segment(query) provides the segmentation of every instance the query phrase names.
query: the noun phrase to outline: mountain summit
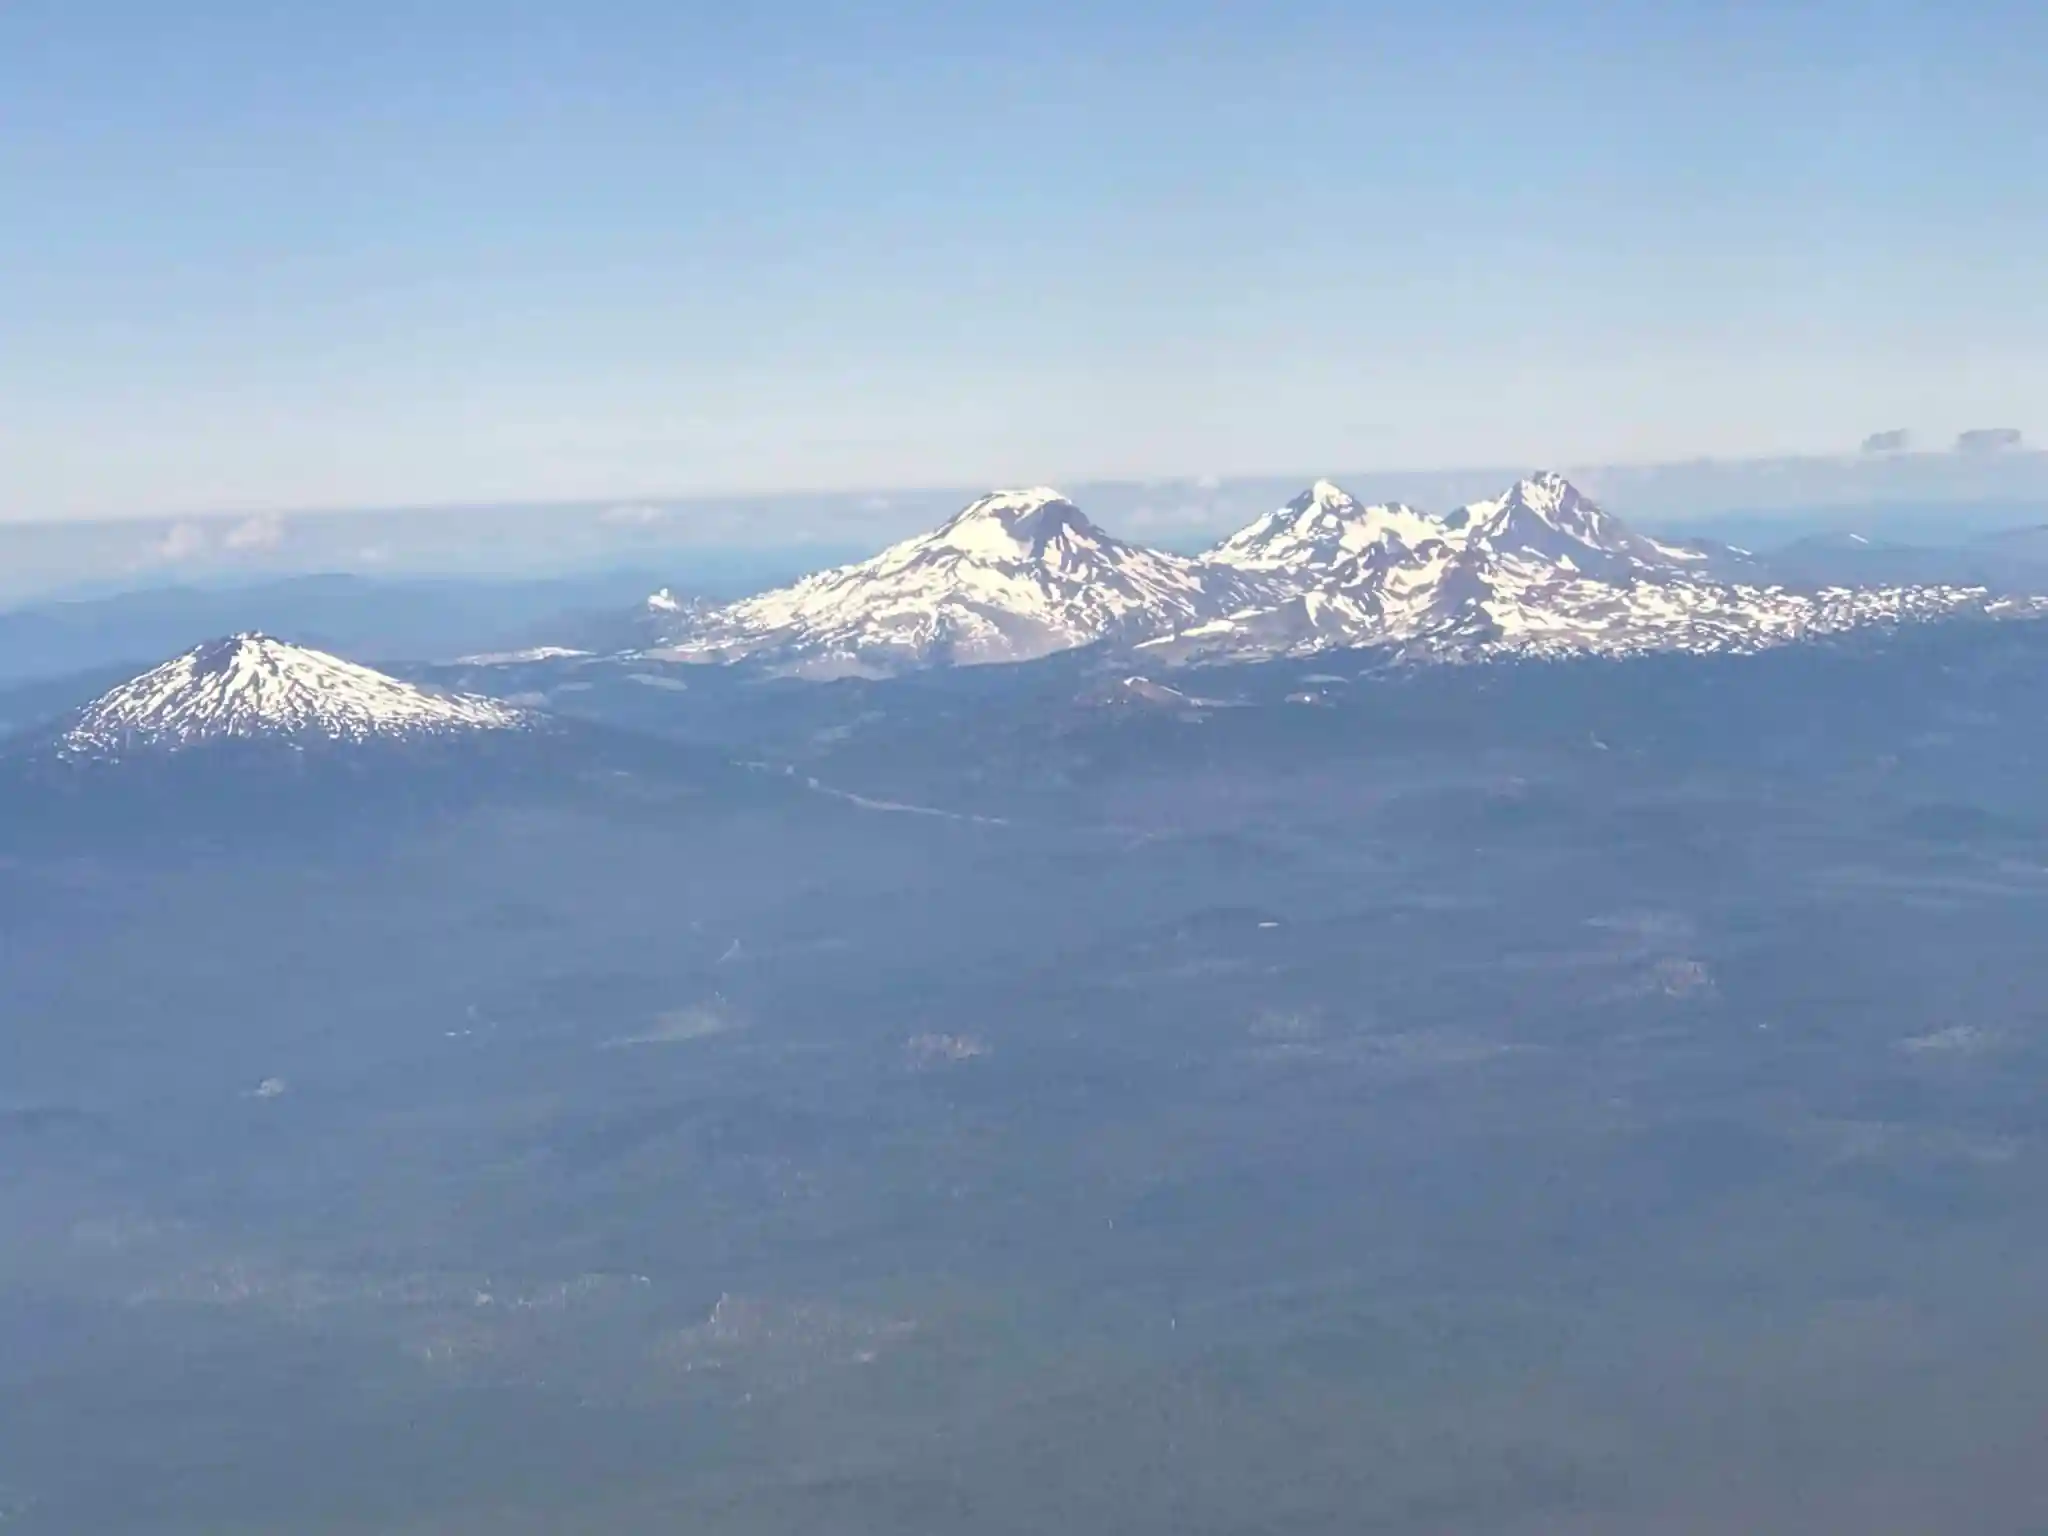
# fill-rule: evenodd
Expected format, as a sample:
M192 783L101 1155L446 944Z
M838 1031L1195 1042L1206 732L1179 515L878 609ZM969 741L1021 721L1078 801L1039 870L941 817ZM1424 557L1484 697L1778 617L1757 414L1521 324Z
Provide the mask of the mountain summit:
M755 659L808 675L892 670L935 663L965 664L1028 659L1104 640L1135 640L1198 623L1242 605L1255 591L1240 573L1123 542L1097 527L1057 490L1036 488L992 493L968 505L937 529L896 544L868 560L818 573L793 585L687 618L675 631L669 651L686 659L721 661Z
M217 741L274 741L298 744L405 740L525 727L534 718L525 712L481 697L435 693L328 654L256 633L243 633L203 643L107 692L80 711L61 735L59 749L65 756L107 758L138 750L176 750Z
M1431 517L1401 503L1366 505L1326 478L1315 483L1280 508L1261 517L1204 553L1204 562L1243 571L1298 576L1328 572L1348 558L1393 541L1409 545L1445 532Z
M997 562L1047 561L1062 565L1074 551L1112 541L1058 491L1043 486L1035 489L996 492L974 501L920 542L929 549L947 549Z
M1548 471L1517 482L1499 497L1462 506L1441 521L1442 535L1451 546L1510 559L1523 559L1579 572L1621 576L1636 572L1692 570L1704 567L1711 558L1706 552L1644 537L1601 508L1562 475Z

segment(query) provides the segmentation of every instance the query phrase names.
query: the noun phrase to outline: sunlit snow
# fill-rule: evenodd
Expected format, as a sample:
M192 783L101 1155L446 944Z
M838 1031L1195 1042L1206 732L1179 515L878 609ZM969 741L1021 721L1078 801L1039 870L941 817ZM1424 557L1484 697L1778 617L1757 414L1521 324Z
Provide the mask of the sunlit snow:
M699 663L751 660L814 676L877 674L909 666L1022 660L1104 642L1164 663L1243 659L1352 647L1392 646L1413 657L1535 653L1748 650L1855 627L1993 609L1982 589L1936 586L1794 590L1753 580L1757 562L1742 549L1661 541L1635 532L1557 473L1541 473L1441 516L1398 504L1366 505L1326 478L1193 559L1127 544L1098 528L1051 488L996 492L969 505L942 526L874 556L726 606L691 613L665 591L648 599L650 609L675 615L668 654Z
M175 748L217 739L283 738L361 741L383 737L413 737L522 727L534 719L526 712L487 698L431 692L337 657L258 634L246 633L201 645L117 687L84 708L63 736L63 750L75 756L105 756L133 747Z

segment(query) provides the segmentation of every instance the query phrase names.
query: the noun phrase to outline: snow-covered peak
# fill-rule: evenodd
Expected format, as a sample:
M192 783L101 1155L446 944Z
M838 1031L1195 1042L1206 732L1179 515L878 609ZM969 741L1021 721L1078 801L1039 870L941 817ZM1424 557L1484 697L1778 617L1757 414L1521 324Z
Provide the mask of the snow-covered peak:
M1706 558L1697 552L1645 538L1599 506L1559 473L1545 472L1516 482L1500 496L1461 507L1443 519L1448 545L1461 554L1615 578L1680 569Z
M1050 547L1064 538L1100 542L1105 536L1058 490L1040 487L1025 490L997 491L970 504L925 539L931 544L977 558L1002 561L1043 558Z
M349 742L453 735L473 731L519 728L533 722L530 714L486 698L432 692L331 655L256 633L242 633L202 644L114 688L80 711L62 737L61 750L71 756L113 756L135 748L170 750L226 739Z
M1399 503L1366 506L1332 481L1320 479L1285 505L1255 520L1205 553L1204 561L1245 571L1306 575L1328 572L1353 555L1387 544L1412 545L1443 534L1442 526L1427 515Z
M913 575L928 585L933 579L978 581L982 578L960 573L978 571L1004 573L1036 581L1060 573L1078 576L1137 552L1094 525L1057 490L1042 488L993 492L967 505L935 530L900 541L868 560L818 573L785 590L790 594L812 594ZM769 593L747 603L773 605L779 594Z
M1585 501L1583 494L1562 473L1546 470L1517 481L1500 500L1504 502L1516 502L1552 519L1571 516Z
M1242 574L1126 543L1095 526L1066 497L1048 488L994 492L969 504L937 529L899 542L868 560L818 573L792 585L700 614L686 615L673 631L672 651L689 659L726 660L757 658L810 674L886 670L938 662L965 663L1024 659L1112 638L1161 632L1246 602L1251 592Z
M1626 531L1559 473L1547 471L1518 481L1499 497L1469 504L1449 515L1446 525L1471 535L1498 537L1518 525L1538 524L1590 544L1603 544Z

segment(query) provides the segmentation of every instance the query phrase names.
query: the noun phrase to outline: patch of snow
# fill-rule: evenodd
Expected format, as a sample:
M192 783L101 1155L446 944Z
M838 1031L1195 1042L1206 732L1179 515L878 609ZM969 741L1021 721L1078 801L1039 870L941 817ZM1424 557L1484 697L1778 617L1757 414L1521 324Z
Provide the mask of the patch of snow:
M538 646L519 650L476 654L459 658L454 665L471 666L502 666L555 660L587 657L591 655L590 651L558 646Z
M957 1064L987 1056L991 1052L988 1043L976 1036L941 1033L928 1033L914 1036L905 1042L904 1053L909 1064L914 1068L928 1069L932 1067Z

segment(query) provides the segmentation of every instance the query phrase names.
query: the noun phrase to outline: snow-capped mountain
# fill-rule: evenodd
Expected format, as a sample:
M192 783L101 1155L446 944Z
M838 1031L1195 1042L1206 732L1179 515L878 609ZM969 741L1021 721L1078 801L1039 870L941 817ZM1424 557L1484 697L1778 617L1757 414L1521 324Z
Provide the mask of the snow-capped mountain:
M1040 488L996 493L975 501L931 533L904 540L868 560L815 574L798 583L700 614L681 613L668 648L673 655L706 662L757 659L811 675L885 671L934 663L967 664L1028 659L1105 640L1131 642L1175 631L1274 596L1275 590L1244 571L1131 545L1100 530L1057 491Z
M1644 537L1598 506L1558 473L1548 472L1516 482L1502 496L1460 507L1443 519L1446 541L1451 547L1492 557L1621 579L1633 572L1667 572L1704 570L1710 561L1705 552Z
M1319 480L1287 504L1263 516L1208 550L1201 558L1207 563L1257 573L1312 578L1328 574L1349 558L1389 543L1411 545L1446 532L1435 519L1401 503L1365 506L1329 480Z
M1981 589L1954 587L1827 588L1805 592L1715 574L1741 568L1742 552L1663 542L1638 534L1554 473L1519 481L1497 498L1467 505L1440 519L1421 517L1402 533L1387 532L1278 603L1220 617L1142 648L1166 659L1230 659L1370 645L1396 645L1418 655L1620 653L1667 649L1706 651L1747 650L1857 626L1929 618L1986 604Z
M1524 653L1747 650L1860 626L1926 619L1965 610L2000 611L1981 588L1957 585L1778 585L1753 556L1728 546L1662 540L1633 530L1558 474L1542 473L1439 517L1401 504L1366 505L1325 479L1194 559L1142 548L1104 533L1054 490L998 492L972 503L941 527L860 561L733 604L700 607L657 592L645 606L671 657L698 662L752 661L798 675L883 674L918 666L1024 660L1098 643L1160 664L1297 654L1331 648L1388 647L1408 656L1445 658Z
M221 741L271 741L298 744L417 740L526 727L537 717L488 698L432 692L338 657L252 632L206 642L112 689L78 712L61 734L57 750L72 758L114 758L136 751L173 751Z

